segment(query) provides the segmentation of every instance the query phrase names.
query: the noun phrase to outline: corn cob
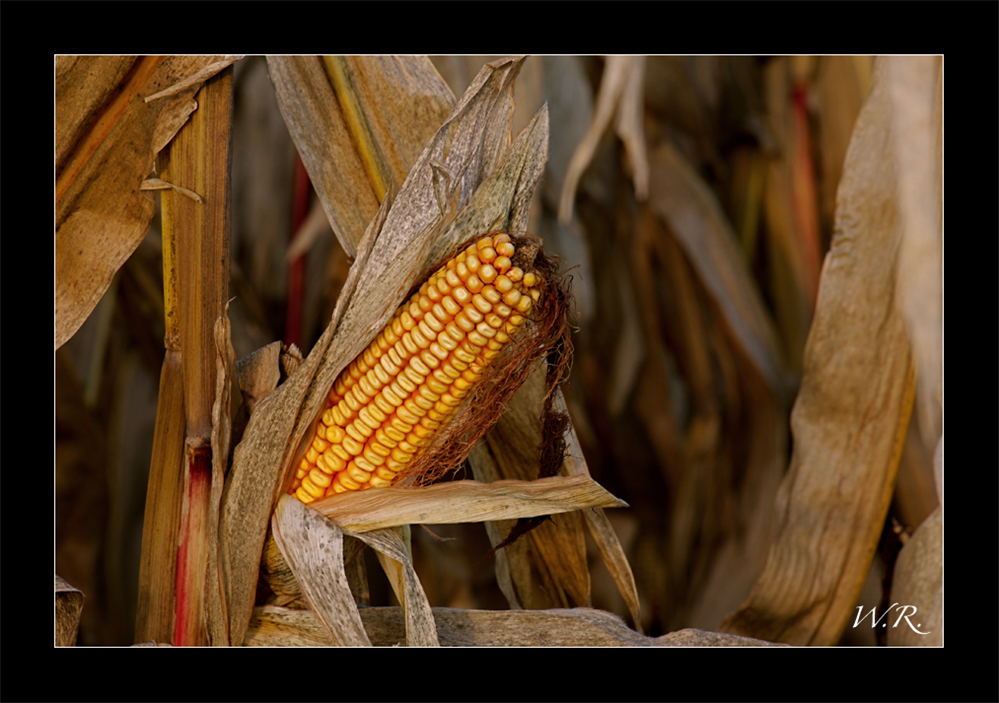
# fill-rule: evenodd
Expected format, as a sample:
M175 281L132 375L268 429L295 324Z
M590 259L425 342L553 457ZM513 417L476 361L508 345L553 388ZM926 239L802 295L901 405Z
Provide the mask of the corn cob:
M525 323L540 295L540 275L512 265L517 250L509 235L499 234L479 239L440 267L398 311L365 351L340 373L327 397L310 442L298 463L289 491L305 504L336 493L391 485L430 442L435 434L454 416L487 367L503 351Z

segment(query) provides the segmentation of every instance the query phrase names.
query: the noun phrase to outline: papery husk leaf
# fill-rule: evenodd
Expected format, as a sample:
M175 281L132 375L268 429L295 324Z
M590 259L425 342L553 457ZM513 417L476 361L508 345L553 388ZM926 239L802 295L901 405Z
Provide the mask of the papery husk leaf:
M615 614L589 608L532 610L480 610L437 607L432 610L440 645L451 647L619 647L674 647L779 646L766 641L695 629L684 629L657 637L644 636L632 630ZM292 610L275 606L256 607L244 645L249 646L317 646L323 644L325 632L314 613L306 610ZM397 607L363 608L359 613L373 646L393 646L407 644L402 608Z
M345 575L343 553L343 532L337 525L290 496L285 495L279 501L272 520L273 535L282 554L296 576L316 615L334 643L341 646L371 646L363 626Z
M777 530L766 565L745 604L722 625L725 631L795 644L835 645L854 609L871 565L884 522L911 413L915 384L909 341L895 298L900 213L892 150L894 138L885 68L877 63L874 87L859 117L846 162L838 196L835 235L823 267L815 319L806 345L802 386L792 414L794 454L777 498Z
M594 507L627 507L626 503L616 498L589 477L580 475L571 477L562 476L526 481L506 480L483 483L476 481L455 481L422 487L394 487L336 495L311 503L311 507L340 524L347 530L358 533L408 524L450 524L530 517L567 512Z
M434 619L428 599L417 576L410 557L409 527L388 528L354 535L376 551L396 593L397 599L401 602L405 619L406 641L411 646L439 646Z
M144 238L156 209L152 198L139 190L143 182L154 169L156 154L171 140L197 106L192 97L210 75L202 71L208 65L217 73L240 57L185 56L167 57L83 57L59 56L55 66L56 92L56 314L55 349L72 337L106 291L114 275ZM144 98L197 74L200 80L169 96L147 103Z

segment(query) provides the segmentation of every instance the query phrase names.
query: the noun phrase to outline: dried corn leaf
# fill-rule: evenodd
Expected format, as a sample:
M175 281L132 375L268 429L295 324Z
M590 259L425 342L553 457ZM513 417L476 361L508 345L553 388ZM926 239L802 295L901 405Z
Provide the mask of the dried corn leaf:
M113 276L140 243L156 210L153 199L139 190L144 180L154 169L156 154L170 141L196 107L193 96L206 78L205 67L217 73L239 57L83 57L61 56L56 58L56 292L56 349L68 340L86 319L109 286ZM183 90L148 103L143 99L197 75L198 82L187 84Z
M723 626L726 631L796 644L835 644L847 622L869 571L888 506L913 401L914 377L909 343L901 315L894 307L901 212L892 150L897 136L891 121L890 89L886 67L877 63L873 90L859 117L848 154L838 198L835 236L823 267L815 319L806 345L802 386L792 414L794 453L777 500L777 530L764 571L746 602Z
M799 65L804 57L778 57L763 70L770 132L775 144L774 156L768 160L763 200L772 283L770 292L784 345L785 355L796 373L810 325L820 262L818 238L818 218L813 169L811 163L811 144L803 101L795 99L795 95L804 95L804 88L795 82L793 66Z
M540 523L496 553L497 582L512 608L541 608L584 606L589 604L590 587L581 517L577 514L570 514ZM539 365L531 374L511 401L503 415L486 436L485 442L472 450L469 461L478 480L494 486L506 479L517 479L528 482L539 475L546 365ZM517 521L496 519L485 526L493 547L505 542L517 525ZM575 479L589 477L582 474Z
M901 248L898 255L898 304L909 332L918 373L917 408L920 431L929 452L934 449L942 432L942 155L942 57L899 57L884 59L891 102L891 127L895 135L892 153L898 185L899 206L904 214L901 232Z
M639 599L633 573L622 546L602 507L619 507L617 506L589 506L581 510L591 537L594 541L612 578L630 613L637 630L641 632ZM570 423L566 436L566 454L562 467L562 472L569 477L590 476L574 427ZM556 412L568 412L560 389L556 389L555 406Z
M223 560L229 560L231 637L239 642L252 610L257 571L264 542L267 519L281 489L284 471L290 466L295 449L313 423L336 376L376 335L412 287L436 263L427 258L443 225L470 202L485 177L494 172L504 173L503 163L521 165L522 177L505 180L512 193L472 205L478 215L465 217L468 223L509 221L511 205L529 202L544 153L522 155L511 149L509 127L513 82L522 59L497 61L484 68L454 112L429 143L394 199L386 198L379 213L368 228L329 327L298 371L257 406L235 455L223 508ZM450 235L461 242L480 232L456 225L449 228ZM529 133L548 137L545 115L539 115ZM522 148L536 147L536 141L522 139L516 144Z
M390 186L402 184L427 142L451 111L455 99L426 57L369 57L268 57L268 66L284 118L333 228L343 248L353 258L361 237Z
M587 133L576 149L568 167L559 205L559 220L567 223L572 217L574 200L579 181L592 159L601 138L616 115L615 128L624 145L629 158L637 197L644 200L648 193L649 167L645 142L643 121L644 113L642 100L645 68L645 56L608 56L596 102L593 121Z
M84 596L83 592L68 583L56 574L55 579L55 646L74 646L76 642Z
M617 615L589 608L497 611L447 608L432 608L437 633L441 646L463 647L507 646L518 647L594 647L645 646L710 647L739 646L776 646L769 642L731 635L692 629L681 630L657 637L647 637L632 631ZM256 607L244 645L250 646L318 646L329 643L321 624L311 611L286 609L276 606ZM406 644L404 616L399 607L362 608L361 618L373 646L389 646Z
M736 237L716 198L703 181L677 151L669 143L663 143L650 154L650 206L670 227L705 287L720 310L731 332L746 355L773 389L780 394L786 390L787 382L773 324L736 244Z
M208 510L209 526L206 532L208 543L207 573L205 583L205 596L209 641L216 646L229 646L229 623L226 596L223 586L225 580L220 568L218 539L220 507L226 469L230 452L233 412L233 379L235 372L235 362L231 339L231 326L229 320L227 303L225 314L217 320L215 325L216 377L215 401L212 410L212 433L211 437L212 461L211 491Z

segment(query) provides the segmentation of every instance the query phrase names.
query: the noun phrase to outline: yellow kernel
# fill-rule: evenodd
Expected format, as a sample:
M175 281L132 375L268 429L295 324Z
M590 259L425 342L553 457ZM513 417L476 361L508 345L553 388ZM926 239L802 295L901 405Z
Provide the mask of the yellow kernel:
M471 253L466 256L465 263L466 267L470 274L475 274L479 269L482 265L478 257L474 254Z
M374 486L376 478L386 482L386 485L390 484L396 477L397 473L386 467L380 467L376 471L374 476L370 480Z
M389 479L385 479L380 477L376 474L371 476L369 480L370 486L375 488L391 486L393 480Z
M313 484L311 480L311 474L304 479L300 488L306 492L310 496L309 501L323 497L325 492L324 489Z
M479 332L477 327L476 329L469 333L467 339L472 343L480 347L485 346L488 340L481 334Z
M464 344L454 351L454 358L450 360L450 364L452 367L460 372L465 370L469 364L473 362L475 358L475 354L478 350L473 351L468 349Z
M480 294L478 294L473 297L473 305L483 314L491 312L492 306L484 296Z
M445 331L449 337L450 337L456 342L461 342L464 338L464 334L460 328L452 321L446 326ZM438 341L441 342L440 337L438 337Z
M399 440L394 438L397 434L401 438L398 432L388 424L376 431L372 445L374 447L380 447L386 451L390 451L395 446ZM381 452L381 448L375 450Z
M492 305L499 303L502 299L501 295L493 286L486 286L481 293L482 297Z
M371 462L365 457L363 455L358 457L354 461L355 466L368 473L372 473L375 469L376 465Z
M467 308L456 316L454 322L460 329L466 332L470 331L474 328L476 321L470 313L475 312L473 308Z
M415 390L415 384L405 375L399 375L393 383L392 386L394 391L402 397L406 397Z
M305 503L309 503L316 499L308 493L303 487L299 487L295 492L294 495L300 502Z
M401 405L396 411L396 419L402 421L405 425L410 426L418 423L420 416L413 413L410 410L406 405ZM406 432L409 432L409 427L407 427ZM397 426L398 430L402 428Z
M378 406L376 398L375 404L370 404L359 411L359 416L360 420L373 429L377 429L387 418L387 414Z
M493 285L498 292L502 294L507 292L513 288L514 284L506 275L500 274L496 279Z
M418 349L424 349L429 345L430 341L421 331L419 328L415 328L408 333L412 336L412 339ZM417 353L418 350L413 352Z
M438 345L445 350L450 351L455 349L458 343L446 329L438 336L437 343Z
M433 408L433 403L436 402L429 399L423 394L421 388L421 393L414 395L410 402L419 407L422 411L421 420L423 415L424 417L427 411Z
M503 302L508 305L515 306L519 303L523 295L520 291L514 288L503 294Z
M522 281L524 273L523 270L517 267L513 267L504 274L513 282L516 283Z
M461 279L457 272L451 268L450 269L452 259L449 263L449 268L443 279L451 289L461 286Z
M502 242L494 240L494 247L499 255L508 259L513 257L515 252L515 246L509 241Z
M338 456L333 451L329 451L321 455L318 462L318 467L328 474L332 475L340 471L346 466L346 462Z
M522 282L525 287L530 288L536 285L539 281L538 275L532 272L529 272L524 274Z
M437 356L430 351L426 349L421 355L421 359L431 368L436 368L441 363Z
M498 329L504 324L504 320L499 315L490 313L492 314L487 315L484 322L494 329Z
M318 468L311 471L308 477L309 480L316 486L324 489L329 486L333 479L333 476L324 472Z
M376 441L372 440L365 448L362 456L374 465L379 465L383 463L390 453L389 449L383 446Z
M450 295L443 297L441 304L441 311L443 312L443 316L438 319L445 320L449 321L460 312L461 308L455 300ZM435 309L435 315L437 315L437 310Z
M476 325L476 331L485 337L491 338L496 335L496 330L489 325L485 321Z
M409 368L412 368L420 377L417 382L420 383L431 371L418 356L414 356L409 363Z
M484 264L493 264L497 257L497 253L495 249L489 245L480 249L479 257ZM482 274L480 270L480 277Z
M492 283L498 274L497 270L491 264L485 264L480 269L477 276L486 284Z
M442 361L447 359L449 354L448 350L443 347L436 341L430 345L429 351L435 356Z
M519 301L513 306L517 311L525 315L529 313L532 307L533 303L531 296L525 296L527 295L521 297Z
M425 441L429 439L433 435L434 431L439 425L438 421L425 419L421 424L414 427L414 433L419 437ZM429 427L425 426L423 423L431 426Z
M403 410L408 411L411 417L415 417L414 425L418 423L420 418L422 418L425 414L426 409L422 407L418 401L420 395L416 395L412 398L408 399L402 408L400 408L400 415Z
M347 470L338 474L336 478L336 481L333 486L335 490L338 484L343 489L350 491L358 490L360 488L360 484L354 480L349 476Z
M408 423L397 417L390 420L390 427L394 432L393 436L398 436L399 438L397 446L400 446L405 440L406 435L411 431L413 426L418 422L419 418L416 418L416 422L412 423Z
M471 274L466 281L466 286L469 291L474 294L480 291L484 285L482 281L477 275Z
M360 455L363 449L361 443L355 442L350 436L346 436L341 445L346 452L352 456L356 456Z
M470 302L472 295L466 288L460 286L452 289L451 295L459 306L465 306Z
M436 336L443 328L442 320L447 321L447 315L442 315L439 319L432 309L424 318L420 325L427 325L428 330L421 329L426 335L429 329L429 335ZM439 303L434 306L435 308L440 307Z
M491 236L487 236L481 238L475 243L476 249L480 251L488 247L492 247L493 243L493 240Z

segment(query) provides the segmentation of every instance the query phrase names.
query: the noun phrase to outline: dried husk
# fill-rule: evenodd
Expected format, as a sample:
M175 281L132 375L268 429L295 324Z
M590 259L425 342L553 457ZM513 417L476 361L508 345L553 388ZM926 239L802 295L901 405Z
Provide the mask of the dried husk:
M724 631L798 644L835 645L850 617L868 573L882 529L912 408L915 382L910 342L896 300L900 228L908 215L903 213L893 154L901 146L891 121L891 92L887 63L876 63L874 87L857 121L838 195L834 241L824 263L815 318L805 351L803 384L792 415L794 454L777 500L778 527L764 571L742 608L725 621Z

